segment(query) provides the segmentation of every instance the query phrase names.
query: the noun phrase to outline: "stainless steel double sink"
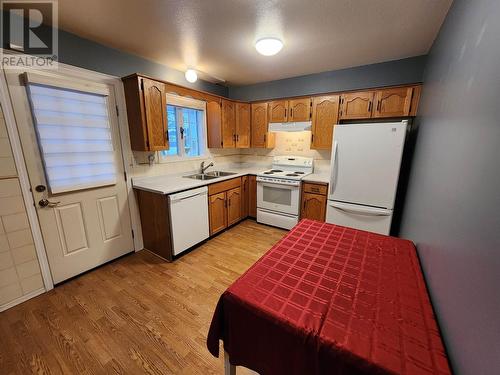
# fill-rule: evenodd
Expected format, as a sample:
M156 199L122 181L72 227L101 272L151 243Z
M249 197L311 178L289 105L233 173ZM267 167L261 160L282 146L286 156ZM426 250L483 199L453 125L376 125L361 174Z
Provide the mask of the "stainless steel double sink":
M201 173L184 176L182 177L187 178L189 178L199 180L208 180L234 175L238 173L233 172L215 171L211 171L201 174L199 174Z

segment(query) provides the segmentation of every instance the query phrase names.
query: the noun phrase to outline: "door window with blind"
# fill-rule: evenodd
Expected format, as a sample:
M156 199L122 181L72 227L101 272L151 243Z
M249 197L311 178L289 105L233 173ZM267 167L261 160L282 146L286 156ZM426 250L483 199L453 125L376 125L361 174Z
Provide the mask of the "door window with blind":
M39 147L44 166L47 183L52 194L63 193L83 189L93 188L115 184L117 180L117 172L113 141L111 130L108 101L108 96L105 91L90 92L76 90L28 81L27 89L38 139Z
M159 152L159 158L160 162L167 162L173 160L177 160L180 158L193 158L205 156L206 145L205 138L206 140L205 109L206 105L204 101L167 94L167 109L166 107L167 114L169 141L169 150Z

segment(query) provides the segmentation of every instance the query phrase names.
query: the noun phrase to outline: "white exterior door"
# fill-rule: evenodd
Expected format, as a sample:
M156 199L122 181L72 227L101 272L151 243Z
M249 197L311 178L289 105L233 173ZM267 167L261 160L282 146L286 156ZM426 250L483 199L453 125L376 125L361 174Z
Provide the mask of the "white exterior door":
M407 122L398 122L396 123L377 123L336 125L332 155L329 199L342 202L393 209L407 127Z
M58 283L134 250L131 223L123 165L113 86L95 82L84 81L54 73L39 73L37 85L29 85L31 94L27 91L27 84L18 71L7 71L6 75L36 208L54 283ZM41 88L40 97L35 100L31 88ZM101 120L92 119L92 113L101 111ZM87 93L97 87L100 94L93 96ZM95 103L81 103L87 98L96 99ZM44 96L47 88L52 94ZM76 98L81 92L84 99ZM91 106L100 106L96 111Z

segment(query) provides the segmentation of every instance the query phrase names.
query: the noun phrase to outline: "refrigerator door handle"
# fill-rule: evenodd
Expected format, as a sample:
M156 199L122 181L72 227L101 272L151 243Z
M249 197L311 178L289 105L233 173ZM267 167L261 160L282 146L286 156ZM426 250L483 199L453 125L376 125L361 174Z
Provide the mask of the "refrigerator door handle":
M368 216L389 216L392 214L392 210L388 209L380 208L365 206L361 206L355 207L352 205L339 202L334 202L330 201L328 204L332 207L345 212L350 213L363 215Z
M331 160L330 182L330 189L329 194L332 195L334 191L335 187L336 177L335 175L336 171L336 165L337 155L338 143L339 142L335 141L334 142L333 150Z

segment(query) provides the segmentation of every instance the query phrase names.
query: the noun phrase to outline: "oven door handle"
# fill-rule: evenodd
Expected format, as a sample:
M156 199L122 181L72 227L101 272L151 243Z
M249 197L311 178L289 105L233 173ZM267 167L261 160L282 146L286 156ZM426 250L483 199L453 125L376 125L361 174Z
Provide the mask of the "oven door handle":
M299 186L301 185L293 185L285 184L277 182L269 183L270 182L257 181L258 184L264 187L276 187L276 185L279 185L281 187L285 187L290 188L287 190L299 189Z

